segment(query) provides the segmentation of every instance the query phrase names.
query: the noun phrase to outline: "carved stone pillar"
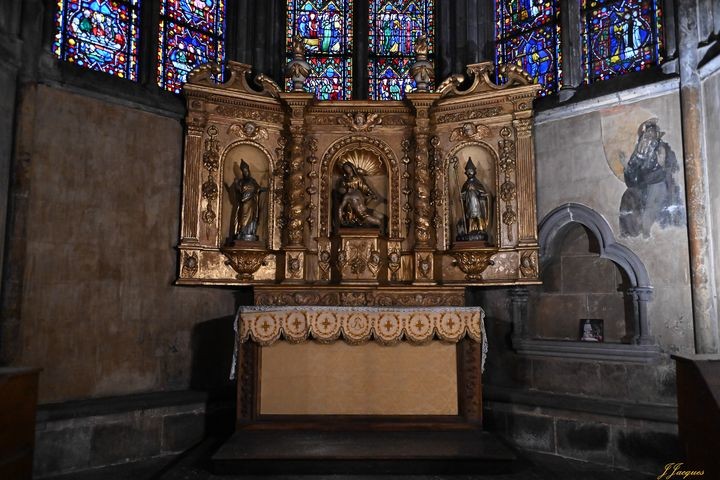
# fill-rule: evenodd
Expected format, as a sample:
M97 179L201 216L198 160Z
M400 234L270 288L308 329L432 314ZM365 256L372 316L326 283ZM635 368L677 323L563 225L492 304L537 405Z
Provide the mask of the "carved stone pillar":
M307 207L305 187L305 168L304 141L305 119L304 112L307 105L313 98L313 94L305 93L282 93L281 98L290 109L290 123L289 127L291 136L290 143L286 187L287 197L285 230L287 234L285 249L285 280L290 282L301 281L305 278L305 216L307 212Z
M411 93L406 96L412 103L416 111L416 122L414 130L415 142L414 197L414 226L415 256L414 283L434 283L434 250L431 243L433 235L431 222L432 218L431 194L433 190L433 183L430 175L429 152L428 144L430 129L429 109L437 98L437 94L419 93Z
M647 304L652 298L653 291L652 287L633 287L627 290L631 296L634 303L634 332L633 343L641 345L655 345L655 340L651 333L649 325L647 310Z
M518 194L517 200L518 222L518 241L520 246L532 246L537 245L536 213L535 186L535 170L533 150L533 143L531 134L532 124L532 118L513 119L516 135L517 180L519 184L517 188Z
M512 337L514 341L526 339L528 335L525 327L528 319L528 304L529 292L527 287L513 287L510 292L511 308L511 316L513 328Z
M185 156L187 160L184 165L184 180L182 226L182 232L181 245L194 244L199 242L198 224L199 220L199 209L197 203L200 199L199 187L202 170L202 149L204 130L207 123L207 118L204 112L199 110L202 106L201 102L195 101L186 117L187 131L185 142ZM196 111L193 107L198 107Z

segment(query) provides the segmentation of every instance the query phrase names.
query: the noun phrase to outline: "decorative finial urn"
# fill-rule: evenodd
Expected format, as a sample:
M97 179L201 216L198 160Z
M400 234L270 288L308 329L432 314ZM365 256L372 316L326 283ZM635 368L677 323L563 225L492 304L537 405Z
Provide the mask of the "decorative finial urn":
M303 92L304 83L311 71L311 66L305 59L305 45L301 35L296 35L293 39L292 43L293 55L293 59L286 65L286 76L290 77L292 84L292 92Z
M411 69L411 73L416 83L416 92L429 92L430 83L433 77L433 65L428 59L428 54L429 50L428 43L428 37L425 35L420 35L415 39L414 49L416 60Z

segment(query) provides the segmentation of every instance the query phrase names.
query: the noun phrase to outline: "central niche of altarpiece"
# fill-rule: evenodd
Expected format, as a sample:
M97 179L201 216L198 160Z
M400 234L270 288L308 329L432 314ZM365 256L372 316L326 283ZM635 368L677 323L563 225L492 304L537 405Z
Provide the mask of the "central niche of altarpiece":
M532 128L532 102L538 87L522 72L509 66L504 73L508 83L497 85L490 80L493 64L483 63L467 67L474 81L468 89L460 91L461 76L450 77L433 93L410 93L404 102L345 101L320 103L307 93L285 93L263 75L256 80L261 91L248 84L249 65L229 63L230 80L220 85L213 82L209 71L194 72L185 88L188 109L184 167L184 179L179 284L261 284L400 286L405 285L504 285L538 283L538 256Z

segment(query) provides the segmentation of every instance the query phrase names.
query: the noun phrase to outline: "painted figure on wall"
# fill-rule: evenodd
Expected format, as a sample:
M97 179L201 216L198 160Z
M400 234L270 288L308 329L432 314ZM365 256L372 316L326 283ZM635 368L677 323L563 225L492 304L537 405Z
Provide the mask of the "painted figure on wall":
M463 212L463 219L458 222L456 240L461 241L484 241L488 239L488 228L490 220L490 206L491 200L490 195L485 187L482 183L476 176L476 168L470 157L465 167L465 172L467 179L463 185L460 193Z
M337 190L339 197L339 203L336 212L338 223L341 227L383 227L383 218L381 214L368 207L368 203L373 200L378 200L378 196L368 184L354 164L346 160L341 166L342 175Z
M657 222L662 227L683 225L685 214L679 187L672 175L680 169L675 154L667 143L661 139L665 132L661 132L656 119L649 119L639 126L637 144L624 170L624 179L627 189L621 199L619 216L621 235L649 237L651 226Z
M233 186L235 191L237 202L235 213L235 229L234 234L235 240L248 241L258 241L259 239L257 232L260 214L260 194L268 189L261 187L251 175L249 165L242 159L240 169L242 173L242 177L236 177Z

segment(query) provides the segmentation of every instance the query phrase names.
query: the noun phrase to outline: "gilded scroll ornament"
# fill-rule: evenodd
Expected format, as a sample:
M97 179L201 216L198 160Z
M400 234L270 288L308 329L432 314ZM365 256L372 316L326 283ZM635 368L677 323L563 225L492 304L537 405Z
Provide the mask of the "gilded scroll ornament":
M502 107L491 107L489 108L466 109L458 112L453 112L442 114L437 117L437 123L446 123L493 117L502 114Z
M465 251L452 251L451 254L455 259L456 264L466 275L466 279L472 281L478 281L482 280L482 273L490 266L495 264L492 258L497 252L496 250L469 250Z
M281 339L297 343L311 338L322 343L330 343L342 338L346 343L357 344L372 340L384 344L393 344L403 340L421 345L435 337L443 341L455 343L467 338L484 343L484 312L478 307L460 307L405 310L401 308L385 307L367 307L360 309L345 307L308 307L304 308L262 307L242 307L238 314L239 341L243 343L250 340L263 346L269 346Z
M325 290L314 288L305 288L279 291L272 289L255 288L255 304L263 306L281 306L285 305L304 306L320 305L331 306L390 306L415 307L461 306L465 304L464 289L455 287L438 291L429 291L425 288L422 292L408 291L400 287L391 289L363 291L351 290Z

